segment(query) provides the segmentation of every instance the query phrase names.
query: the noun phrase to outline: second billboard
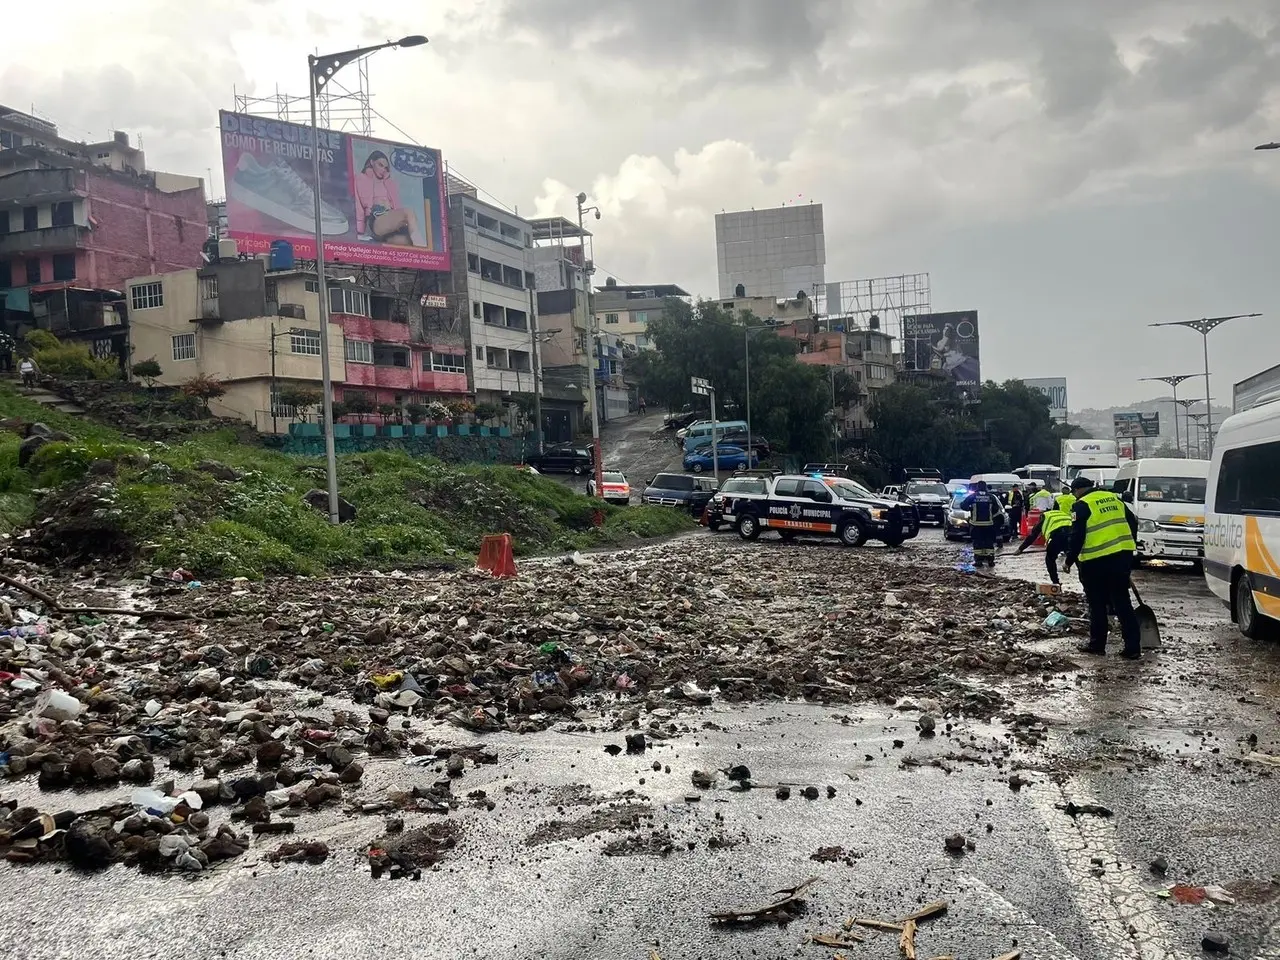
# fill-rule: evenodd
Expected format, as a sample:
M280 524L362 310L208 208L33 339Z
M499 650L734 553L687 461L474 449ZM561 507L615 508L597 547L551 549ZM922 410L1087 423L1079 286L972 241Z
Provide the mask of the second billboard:
M269 118L221 111L220 125L229 237L238 240L244 253L266 253L274 239L289 240L300 258L314 258L315 188L313 139L319 151L321 187L321 224L326 259L336 262L441 271L449 269L446 199L441 156L439 150L320 130L315 138L310 127Z
M978 323L976 310L903 316L903 348L908 369L940 371L950 377L957 386L965 390L976 391L981 384Z

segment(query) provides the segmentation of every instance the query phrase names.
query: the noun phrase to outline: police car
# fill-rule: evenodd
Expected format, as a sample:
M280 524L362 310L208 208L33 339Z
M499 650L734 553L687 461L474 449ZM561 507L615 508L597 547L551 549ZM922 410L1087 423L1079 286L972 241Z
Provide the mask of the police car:
M754 540L764 531L775 530L783 540L791 540L798 536L835 536L848 546L860 546L870 539L879 540L894 547L917 535L920 523L913 507L880 499L856 482L842 477L814 473L807 475L782 475L760 479L759 492L726 494L722 502L722 522L734 526L743 539Z

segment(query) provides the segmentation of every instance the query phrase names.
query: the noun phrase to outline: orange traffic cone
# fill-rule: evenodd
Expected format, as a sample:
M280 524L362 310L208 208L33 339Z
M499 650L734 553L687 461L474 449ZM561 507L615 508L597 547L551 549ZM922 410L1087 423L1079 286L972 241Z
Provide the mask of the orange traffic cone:
M511 534L501 534L499 535L486 535L483 539L477 565L479 569L489 571L494 577L505 578L513 578L518 575L513 555Z

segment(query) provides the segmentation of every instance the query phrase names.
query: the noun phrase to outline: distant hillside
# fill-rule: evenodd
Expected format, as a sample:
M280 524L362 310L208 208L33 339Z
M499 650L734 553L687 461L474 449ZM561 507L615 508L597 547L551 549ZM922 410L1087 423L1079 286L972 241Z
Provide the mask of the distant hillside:
M1158 413L1160 417L1161 439L1170 445L1174 444L1173 405L1170 394L1133 404L1103 408L1087 408L1069 413L1069 422L1079 426L1092 437L1100 439L1111 438L1114 432L1113 414L1131 412ZM1221 406L1215 403L1212 409L1214 423L1218 424L1232 412L1230 406ZM1178 405L1178 430L1184 450L1186 445L1184 409ZM1192 407L1193 411L1202 411L1204 407L1202 402L1198 407ZM1199 435L1192 422L1192 435Z

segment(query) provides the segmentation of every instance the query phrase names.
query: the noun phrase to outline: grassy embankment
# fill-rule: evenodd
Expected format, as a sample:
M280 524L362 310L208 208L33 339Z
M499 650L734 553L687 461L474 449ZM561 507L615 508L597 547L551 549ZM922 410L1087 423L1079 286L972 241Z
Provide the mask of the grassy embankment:
M506 466L458 466L392 452L349 455L338 458L341 494L358 508L357 520L336 528L301 499L305 491L325 485L322 460L294 457L242 443L229 432L206 434L178 443L157 443L130 438L98 422L57 414L0 385L0 416L41 422L74 436L73 442L50 443L38 451L26 469L18 468L19 436L0 431L0 531L14 531L45 518L43 490L68 491L103 482L101 510L133 556L148 555L147 566L186 567L202 578L317 573L330 570L403 567L471 562L484 533L510 532L520 555L614 544L677 533L692 526L687 515L663 508L604 508L605 522L597 529L591 520L598 503L554 481ZM239 470L240 480L222 483L195 467L209 459Z

